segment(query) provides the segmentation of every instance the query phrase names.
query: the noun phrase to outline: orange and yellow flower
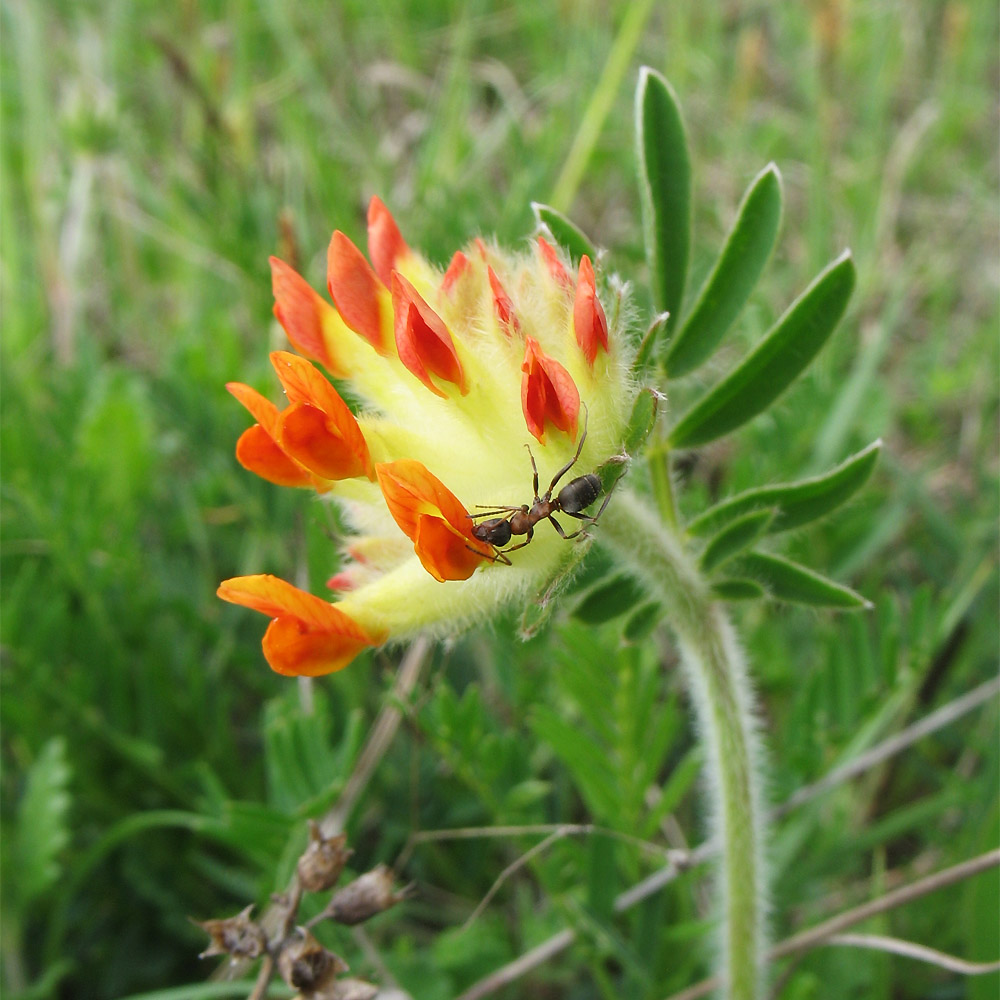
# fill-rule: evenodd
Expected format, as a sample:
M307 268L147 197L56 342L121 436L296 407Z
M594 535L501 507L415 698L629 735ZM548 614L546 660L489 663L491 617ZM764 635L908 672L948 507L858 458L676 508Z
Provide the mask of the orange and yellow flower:
M524 446L531 443L543 485L573 455L587 404L587 436L577 474L587 472L619 450L634 391L629 373L630 351L620 330L610 330L591 260L583 256L574 279L569 261L542 236L528 252L507 254L477 239L442 271L409 247L385 205L374 197L368 212L368 260L343 232L334 232L327 254L327 283L333 306L283 261L271 258L275 315L298 354L277 350L270 357L288 402L282 409L247 384L231 383L227 387L257 421L237 443L237 458L247 469L278 485L309 487L338 501L355 532L347 541L344 563L329 581L340 597L332 604L270 575L256 575L226 580L218 596L271 616L264 642L265 657L278 673L310 676L339 670L364 649L427 629L446 635L514 600L531 598L568 559L573 547L539 524L532 544L517 552L510 566L495 562L493 548L475 537L469 512L478 506L515 505L532 501L531 470ZM313 361L343 382L358 405L352 409Z

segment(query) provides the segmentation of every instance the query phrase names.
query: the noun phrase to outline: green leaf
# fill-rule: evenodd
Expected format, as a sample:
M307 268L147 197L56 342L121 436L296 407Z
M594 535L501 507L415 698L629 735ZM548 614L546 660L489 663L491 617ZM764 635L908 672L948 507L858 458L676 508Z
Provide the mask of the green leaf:
M761 553L750 553L739 560L740 570L760 582L773 597L792 603L848 609L867 609L872 607L871 603L854 591L830 580L801 565L777 556Z
M557 243L569 252L574 264L578 264L581 257L587 255L593 263L597 255L593 243L577 226L564 215L555 209L542 203L532 202L531 207L538 224L547 227Z
M845 503L868 479L878 458L883 442L877 440L828 473L795 483L755 488L728 499L701 514L687 526L688 533L695 536L704 536L721 528L746 512L766 507L776 509L777 513L767 529L768 533L775 533L795 528L824 516Z
M66 742L61 736L55 736L46 743L28 772L25 789L18 811L16 843L16 865L11 873L22 906L40 896L56 882L60 875L59 855L70 839L67 816L71 801L68 789L71 773L66 756Z
M640 180L640 189L647 258L656 309L671 313L670 326L675 325L682 305L689 256L691 225L691 171L686 134L678 101L670 85L663 76L648 67L643 67L640 72L635 105L636 133Z
M640 375L648 368L652 366L657 350L658 345L668 325L670 314L665 311L655 316L650 323L641 341L632 367L635 374Z
M621 788L618 775L609 764L606 748L596 741L586 727L570 722L549 706L539 703L534 709L531 718L531 727L538 737L547 744L568 768L576 785L598 823L617 817L621 804Z
M765 509L747 513L736 519L709 541L701 557L701 567L706 572L710 572L737 554L752 546L766 531L775 514L773 509Z
M587 594L573 610L573 615L581 620L590 624L597 624L609 621L630 610L640 603L645 601L649 596L641 584L633 576L621 573L598 585Z
M589 910L601 920L611 920L613 913L614 899L618 881L617 868L615 862L617 843L611 838L601 834L596 834L590 837L587 850L588 858L586 866L587 874L587 903Z
M842 316L855 283L855 268L848 250L821 273L793 304L762 341L741 364L697 402L680 420L671 433L670 440L673 447L688 447L703 444L730 432L765 410L805 369L825 343Z
M634 456L639 451L655 424L660 396L656 391L648 388L641 391L636 397L623 442L623 448L627 455Z
M653 807L645 822L647 831L655 829L663 817L678 808L684 798L691 790L695 783L702 766L703 760L701 747L696 746L691 749L673 765L670 775L660 792L660 797Z
M713 270L706 281L690 314L670 345L665 358L665 364L669 377L676 378L694 370L711 355L739 314L753 289L772 251L782 215L782 194L780 174L772 162L756 177L742 200L736 221Z
M713 582L711 589L719 599L730 601L759 599L765 595L764 588L754 580L733 578Z
M653 630L661 618L663 611L662 605L657 601L652 601L640 606L634 611L627 620L623 628L623 637L627 642L640 643L646 639Z

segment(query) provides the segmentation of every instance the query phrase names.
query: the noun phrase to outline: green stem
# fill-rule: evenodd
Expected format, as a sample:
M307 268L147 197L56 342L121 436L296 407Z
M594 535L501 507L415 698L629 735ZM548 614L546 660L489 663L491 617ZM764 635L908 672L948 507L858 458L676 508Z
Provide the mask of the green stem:
M678 521L671 474L670 450L666 441L661 440L647 450L652 488L662 519L673 533L678 533Z
M755 1000L761 995L765 944L765 874L763 866L764 819L761 798L762 757L746 666L734 630L721 604L713 600L707 583L674 535L666 531L653 512L633 494L623 491L608 508L595 535L661 602L677 637L706 752L712 833L720 848L719 886L722 906L722 936L721 973L729 1000Z

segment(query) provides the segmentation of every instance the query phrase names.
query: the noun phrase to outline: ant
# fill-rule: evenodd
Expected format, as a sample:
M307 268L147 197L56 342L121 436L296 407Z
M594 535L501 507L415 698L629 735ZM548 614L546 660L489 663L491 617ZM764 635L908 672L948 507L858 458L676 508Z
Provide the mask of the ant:
M548 519L562 539L569 540L586 531L586 525L568 535L553 515L557 513L564 513L579 520L588 522L588 526L597 522L609 502L611 494L607 494L597 514L593 516L580 513L596 501L603 488L601 480L594 472L573 479L565 485L552 500L552 493L559 481L578 461L587 435L587 411L585 407L585 424L576 452L572 459L555 474L543 496L539 497L539 474L530 446L526 444L532 465L534 499L532 505L484 507L481 513L466 515L471 518L487 517L485 521L474 525L472 532L477 539L494 547L493 561L512 566L507 554L529 544L532 540L534 527L538 522ZM500 547L507 545L514 535L526 535L526 540L501 552Z

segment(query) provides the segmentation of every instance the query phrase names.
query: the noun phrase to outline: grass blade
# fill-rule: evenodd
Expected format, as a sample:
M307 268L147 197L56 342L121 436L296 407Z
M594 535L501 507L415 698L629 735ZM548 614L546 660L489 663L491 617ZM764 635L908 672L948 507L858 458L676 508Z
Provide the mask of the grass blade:
M844 252L821 273L793 304L762 341L741 364L697 402L680 420L669 437L673 447L690 447L708 442L728 433L767 409L804 370L826 342L842 316L855 283L855 269L849 250Z
M665 365L670 378L675 378L687 374L709 358L741 311L770 256L779 229L782 211L782 191L779 171L772 162L759 174L748 189L741 203L736 221L710 275L706 281L690 314L670 346L665 358Z

